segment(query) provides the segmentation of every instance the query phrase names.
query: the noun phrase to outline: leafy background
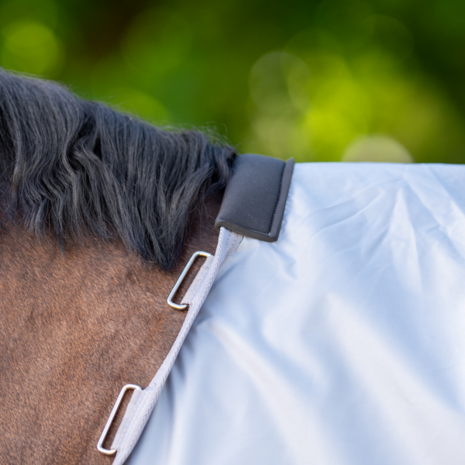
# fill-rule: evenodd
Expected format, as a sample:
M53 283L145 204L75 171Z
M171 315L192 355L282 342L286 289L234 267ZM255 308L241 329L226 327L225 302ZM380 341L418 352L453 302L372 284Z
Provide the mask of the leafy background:
M254 0L190 1L98 0L0 0L0 67L63 82L80 96L105 102L118 109L133 113L158 125L180 127L201 127L217 130L242 152L264 153L285 159L292 156L298 161L380 161L464 163L465 153L465 2L454 0L430 2L415 0L376 0L368 2L345 0L289 0L285 2Z

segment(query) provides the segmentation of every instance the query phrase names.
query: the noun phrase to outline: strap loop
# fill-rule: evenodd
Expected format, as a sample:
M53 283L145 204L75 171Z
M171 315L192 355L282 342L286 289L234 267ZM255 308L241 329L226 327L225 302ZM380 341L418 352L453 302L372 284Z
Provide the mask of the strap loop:
M189 306L186 304L177 304L172 300L174 296L179 288L188 272L192 266L194 262L198 256L206 257L207 258L213 256L207 252L198 251L193 254L173 288L168 297L167 302L170 306L178 310L184 310Z
M122 388L109 417L102 433L98 442L97 447L98 451L106 455L113 455L118 451L115 449L106 449L103 447L103 443L105 440L109 430L123 398L125 393L130 389L142 391L142 389L140 386L132 384L127 384Z

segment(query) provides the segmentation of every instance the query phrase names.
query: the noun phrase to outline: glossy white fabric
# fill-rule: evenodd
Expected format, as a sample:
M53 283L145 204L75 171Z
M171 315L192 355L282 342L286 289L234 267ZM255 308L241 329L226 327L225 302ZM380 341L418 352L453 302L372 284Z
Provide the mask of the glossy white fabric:
M175 465L283 465L294 464L343 465L463 465L465 461L465 167L447 165L343 164L296 164L279 241L272 244L246 238L224 265L186 341L138 445L127 462L132 465L152 464Z

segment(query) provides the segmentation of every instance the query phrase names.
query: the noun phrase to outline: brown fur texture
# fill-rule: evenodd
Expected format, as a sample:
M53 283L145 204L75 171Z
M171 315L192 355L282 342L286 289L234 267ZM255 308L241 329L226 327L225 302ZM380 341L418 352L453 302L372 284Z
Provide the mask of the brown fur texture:
M119 242L105 242L89 239L80 244L69 245L64 256L54 241L37 238L20 227L8 223L0 234L0 464L110 464L114 458L101 455L95 447L118 394L123 385L131 383L146 387L167 354L183 322L185 313L174 310L166 304L166 298L191 254L197 250L205 250L214 253L217 237L213 224L220 198L207 206L208 216L191 231L180 262L172 272L165 272L154 266L144 263Z

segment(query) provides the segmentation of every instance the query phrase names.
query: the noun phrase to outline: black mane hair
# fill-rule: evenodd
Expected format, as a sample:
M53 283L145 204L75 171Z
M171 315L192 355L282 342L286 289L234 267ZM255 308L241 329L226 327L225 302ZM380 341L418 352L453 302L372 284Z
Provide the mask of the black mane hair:
M233 148L216 144L198 131L169 132L115 111L99 103L81 100L57 84L7 73L0 69L0 170L2 188L10 199L5 206L13 218L22 222L27 229L39 235L47 234L55 236L62 248L69 241L89 234L104 239L120 238L131 250L135 250L144 260L154 262L164 269L171 269L180 257L188 220L198 202L208 195L220 192L227 183L235 153Z

